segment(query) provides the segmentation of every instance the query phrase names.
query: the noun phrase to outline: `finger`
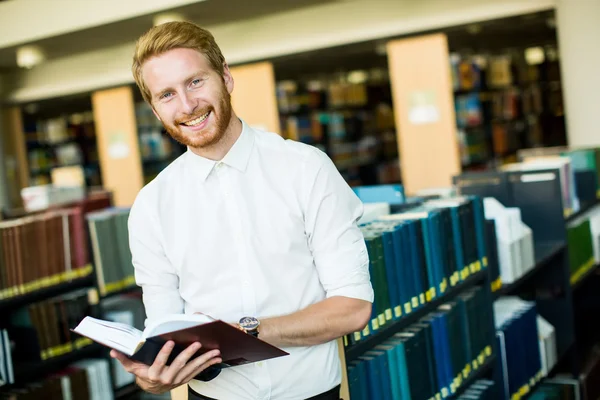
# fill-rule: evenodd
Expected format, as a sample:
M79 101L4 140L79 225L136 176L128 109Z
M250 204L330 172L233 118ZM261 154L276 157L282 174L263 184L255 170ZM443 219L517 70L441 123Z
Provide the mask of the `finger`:
M196 358L187 364L180 372L177 376L176 380L180 384L186 383L193 378L198 374L210 366L222 362L219 350L213 350Z
M216 357L201 365L189 374L183 378L181 383L179 384L183 384L187 383L193 379L199 374L206 370L210 367L214 365L218 364L222 362L222 358L220 357Z
M110 355L113 358L117 359L123 366L126 369L133 364L134 364L134 361L130 360L126 355L120 352L115 350L111 350Z
M160 351L157 355L153 363L148 370L148 379L152 382L158 382L160 379L160 377L164 370L169 357L174 347L174 341L167 341Z
M124 368L127 372L132 373L141 378L147 378L147 372L148 366L140 362L135 362L137 361L132 360L124 354L120 352L115 350L111 350L110 355L111 357L116 359L122 364Z
M200 343L197 342L190 345L175 358L165 372L164 370L162 378L163 379L168 382L173 382L173 380L186 365L190 359L201 347Z

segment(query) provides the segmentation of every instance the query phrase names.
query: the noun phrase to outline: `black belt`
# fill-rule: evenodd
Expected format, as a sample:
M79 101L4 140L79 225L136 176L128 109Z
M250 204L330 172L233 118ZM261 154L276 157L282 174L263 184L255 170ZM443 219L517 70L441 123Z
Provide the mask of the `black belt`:
M339 394L340 390L340 384L330 390L307 399L305 400L339 400L340 398ZM216 400L218 399L211 398L200 394L196 392L190 387L188 385L188 400Z

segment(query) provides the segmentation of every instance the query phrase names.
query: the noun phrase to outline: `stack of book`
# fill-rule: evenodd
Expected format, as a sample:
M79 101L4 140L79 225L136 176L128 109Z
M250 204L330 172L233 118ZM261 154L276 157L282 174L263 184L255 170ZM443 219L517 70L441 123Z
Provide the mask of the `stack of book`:
M375 295L371 323L361 332L356 332L348 338L349 345L375 333L381 326L409 314L442 295L450 288L465 280L471 275L488 266L484 231L483 207L480 199L475 197L461 197L427 202L405 212L380 216L372 221L361 225L370 258L370 273Z
M503 380L505 384L503 388L504 396L501 398L512 398L516 395L522 396L528 393L543 377L537 322L537 314L535 303L524 301L516 297L503 297L494 302L494 316L500 353L500 362L503 374Z
M348 376L351 399L418 399L445 398L455 393L462 385L464 380L481 367L492 354L493 331L487 328L485 294L483 288L474 288L464 292L453 301L446 303L414 324L366 352L348 365Z
M508 284L513 283L535 266L534 242L533 233L529 227L523 223L521 215L520 209L516 207L505 207L494 198L489 197L484 199L485 218L488 220L493 220L494 224L500 277L503 284Z
M565 216L568 216L580 210L580 202L576 192L575 179L575 173L571 161L568 157L558 156L553 157L547 156L543 157L527 157L524 162L508 164L501 167L503 171L539 171L543 174L537 174L537 176L533 174L527 178L532 181L537 180L545 180L547 176L542 173L545 171L554 170L558 170L558 174L560 178L560 183L562 200Z
M0 329L0 387L5 385L14 384L14 371L12 359L11 345L7 329Z
M110 387L109 365L107 359L85 359L51 375L42 381L28 384L23 387L8 390L6 393L7 399L14 400L43 399L71 399L114 400L114 393Z
M127 226L130 208L111 208L87 214L87 218L91 242L98 289L102 296L122 290L135 284L134 271L128 237L128 226Z
M537 324L539 335L539 343L542 371L543 376L548 376L553 367L558 363L557 345L556 338L556 329L542 317L538 314L537 319Z
M89 257L85 219L86 213L106 207L110 204L110 194L105 192L89 195L83 200L44 212L0 222L0 300L22 295L92 274Z
M70 331L82 318L91 313L87 289L84 289L42 302L34 303L13 312L10 317L9 335L15 343L15 348L13 352L13 361L18 362L34 362L60 356L91 344L89 339L80 337Z

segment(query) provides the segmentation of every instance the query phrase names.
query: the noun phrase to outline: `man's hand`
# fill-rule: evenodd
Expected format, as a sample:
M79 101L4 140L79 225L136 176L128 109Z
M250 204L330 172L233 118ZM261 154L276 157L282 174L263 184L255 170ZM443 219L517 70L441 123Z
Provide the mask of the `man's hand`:
M163 347L157 356L154 362L151 366L131 360L121 353L115 350L111 350L110 355L114 358L118 359L124 367L126 371L135 375L138 385L145 391L155 394L161 394L188 382L198 374L207 368L215 364L222 362L219 351L215 350L208 352L196 358L188 363L190 359L201 347L200 343L194 343L187 348L176 357L170 366L165 365L174 346L174 342L168 341Z

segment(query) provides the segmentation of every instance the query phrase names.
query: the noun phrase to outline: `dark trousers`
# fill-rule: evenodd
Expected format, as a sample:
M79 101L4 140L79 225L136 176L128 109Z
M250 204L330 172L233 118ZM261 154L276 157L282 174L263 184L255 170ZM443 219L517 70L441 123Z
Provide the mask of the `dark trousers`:
M340 387L339 385L328 391L312 397L305 400L339 400L340 398L339 391L340 393ZM188 386L188 400L218 400L205 396L201 395L193 390Z

